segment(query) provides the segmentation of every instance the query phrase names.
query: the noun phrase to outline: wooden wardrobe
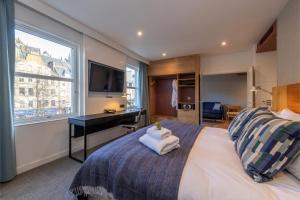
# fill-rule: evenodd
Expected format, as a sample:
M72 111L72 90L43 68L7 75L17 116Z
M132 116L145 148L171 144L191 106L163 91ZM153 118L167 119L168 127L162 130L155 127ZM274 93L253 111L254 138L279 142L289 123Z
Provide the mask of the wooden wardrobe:
M200 55L192 55L188 56L180 57L151 62L148 69L149 87L149 92L150 112L151 122L153 122L164 119L175 119L183 122L199 124L200 120L200 83L199 79L200 75ZM173 80L177 80L178 96L177 101L178 103L177 108L171 107L172 89L172 84Z

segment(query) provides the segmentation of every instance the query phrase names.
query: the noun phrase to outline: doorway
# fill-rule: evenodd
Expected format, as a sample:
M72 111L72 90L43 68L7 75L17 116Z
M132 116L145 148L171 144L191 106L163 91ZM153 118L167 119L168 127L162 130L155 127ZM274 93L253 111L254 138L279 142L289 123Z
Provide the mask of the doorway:
M246 72L242 73L217 74L209 75L202 75L201 79L201 83L202 117L202 121L218 121L221 123L227 121L227 112L229 108L241 108L247 107L248 101L248 92L247 73Z
M150 85L150 114L151 122L160 121L158 120L167 119L176 119L177 117L177 111L176 107L172 107L171 103L172 99L172 84L173 80L177 80L177 75L169 75L165 76L151 76L149 81Z

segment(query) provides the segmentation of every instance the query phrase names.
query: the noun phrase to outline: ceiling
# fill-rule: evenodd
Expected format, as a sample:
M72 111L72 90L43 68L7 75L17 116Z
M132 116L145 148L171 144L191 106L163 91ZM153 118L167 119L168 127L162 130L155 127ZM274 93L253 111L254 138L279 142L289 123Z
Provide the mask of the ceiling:
M289 0L83 0L40 0L71 17L94 29L123 46L140 55L149 60L158 60L163 58L161 53L165 52L168 57L174 57L192 54L214 54L229 53L244 50L255 44L274 21ZM137 34L138 29L143 31L143 36L138 38ZM226 47L221 46L221 41L227 41Z

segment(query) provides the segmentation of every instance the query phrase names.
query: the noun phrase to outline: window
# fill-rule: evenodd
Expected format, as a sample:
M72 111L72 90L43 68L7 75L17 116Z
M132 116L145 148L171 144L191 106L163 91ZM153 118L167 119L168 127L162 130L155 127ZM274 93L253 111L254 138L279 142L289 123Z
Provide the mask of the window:
M138 68L131 65L127 65L126 70L126 74L127 96L127 106L128 108L137 107L138 105L137 97L138 87Z
M49 105L49 101L48 100L44 100L43 103L43 107L47 107Z
M28 107L33 108L33 101L31 99L28 104Z
M75 94L76 88L76 46L53 36L32 28L21 25L17 25L15 32L16 64L15 67L15 90L20 92L15 92L15 116L16 122L20 122L45 119L65 116L76 112L76 105L77 99ZM51 100L56 98L61 100L56 102ZM66 102L63 104L58 102Z
M25 96L25 88L20 87L19 90L19 95L21 96Z
M28 88L28 95L30 96L34 96L34 92L33 88Z
M56 104L55 100L51 100L51 106L54 107L56 106Z
M55 95L56 90L54 89L51 90L51 95Z

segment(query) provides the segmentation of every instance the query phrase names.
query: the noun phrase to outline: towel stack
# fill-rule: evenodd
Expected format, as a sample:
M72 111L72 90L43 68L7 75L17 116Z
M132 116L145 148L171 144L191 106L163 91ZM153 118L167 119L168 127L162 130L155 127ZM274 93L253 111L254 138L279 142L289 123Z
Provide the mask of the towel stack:
M163 127L162 126L160 130L155 126L151 126L153 127L148 128L146 134L145 134L139 138L139 141L149 148L151 149L160 155L163 155L171 151L180 147L179 142L179 138L173 135L172 136L172 131Z

